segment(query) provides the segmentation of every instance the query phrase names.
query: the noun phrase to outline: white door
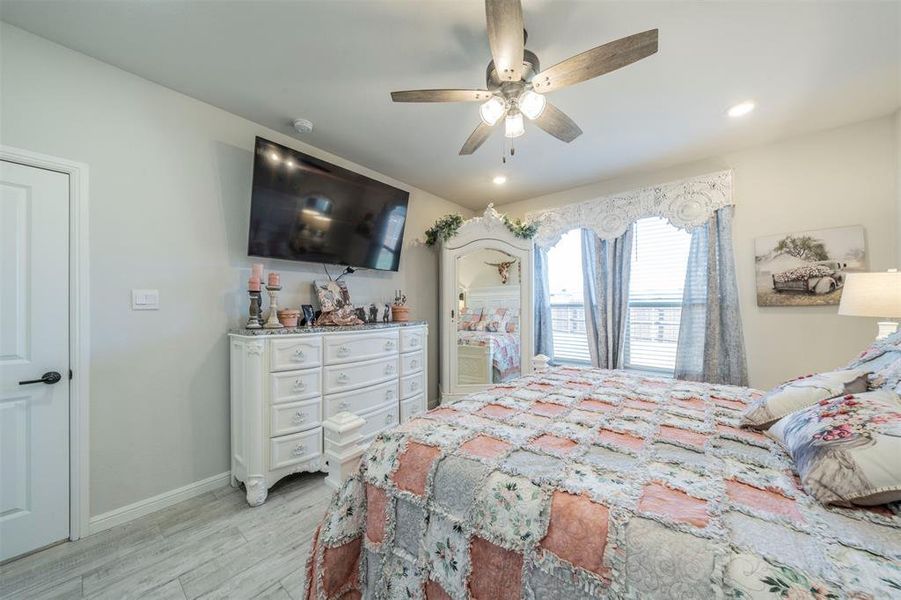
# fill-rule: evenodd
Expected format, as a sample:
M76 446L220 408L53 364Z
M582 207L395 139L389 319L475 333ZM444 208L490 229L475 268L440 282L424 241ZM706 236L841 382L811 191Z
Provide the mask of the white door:
M0 161L0 561L22 554L67 538L69 531L69 177L61 173Z

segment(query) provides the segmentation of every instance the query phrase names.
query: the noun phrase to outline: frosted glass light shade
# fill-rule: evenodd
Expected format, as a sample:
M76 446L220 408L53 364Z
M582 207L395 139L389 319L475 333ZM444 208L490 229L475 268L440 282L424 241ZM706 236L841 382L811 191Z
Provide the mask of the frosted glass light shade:
M538 118L543 112L546 106L547 101L544 96L530 90L525 92L519 97L518 104L519 108L523 115L532 120Z
M895 271L888 272L854 273L846 273L846 281L843 289L838 313L842 315L853 316L897 318L901 316L901 272Z
M497 96L493 96L493 97L481 105L479 110L481 119L487 126L494 126L506 111L506 104L504 100Z
M505 122L505 136L508 138L515 138L524 134L524 123L522 113L518 112L507 116Z

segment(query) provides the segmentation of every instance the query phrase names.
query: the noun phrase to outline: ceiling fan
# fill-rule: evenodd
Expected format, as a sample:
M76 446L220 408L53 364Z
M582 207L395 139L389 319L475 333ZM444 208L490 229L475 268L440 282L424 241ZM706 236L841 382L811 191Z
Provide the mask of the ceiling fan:
M487 89L435 89L396 91L391 93L393 102L480 102L481 122L461 148L459 155L470 155L487 140L496 124L504 117L506 138L516 138L524 133L524 116L553 136L569 144L583 132L574 121L548 101L544 94L608 73L656 53L658 48L658 30L654 29L610 42L569 58L545 70L540 70L538 57L524 47L527 35L523 27L521 0L486 0L487 29L492 58L487 67Z

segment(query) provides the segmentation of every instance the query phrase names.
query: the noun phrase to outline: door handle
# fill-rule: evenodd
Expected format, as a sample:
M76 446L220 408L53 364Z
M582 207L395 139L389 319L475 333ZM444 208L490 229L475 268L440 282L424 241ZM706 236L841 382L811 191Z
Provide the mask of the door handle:
M50 385L58 383L61 379L60 373L54 371L50 371L43 374L40 379L22 381L18 382L20 386L21 385L25 385L38 383L42 383Z

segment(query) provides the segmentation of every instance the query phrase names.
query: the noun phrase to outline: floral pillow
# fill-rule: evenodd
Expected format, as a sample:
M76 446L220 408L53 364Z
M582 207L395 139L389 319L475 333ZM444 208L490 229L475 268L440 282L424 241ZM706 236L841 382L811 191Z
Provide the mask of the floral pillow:
M476 323L480 321L482 317L482 309L474 309L468 308L461 311L458 323L458 330L472 330Z
M860 369L848 369L803 376L779 385L748 407L742 416L742 426L758 429L766 429L782 417L810 406L822 400L846 394L863 392L867 390L867 371Z
M517 329L518 329L519 319L518 315L512 315L506 324L505 329L507 333L516 333Z
M901 390L901 330L891 335L870 345L860 356L849 364L847 368L857 368L870 371L869 384L871 389L875 389L887 387L897 391Z
M502 332L506 331L506 325L509 320L510 311L505 308L499 308L487 311L486 311L482 319L486 321L485 330L491 332Z
M869 506L901 500L901 401L894 391L885 389L823 400L808 408L785 417L777 422L768 432L786 448L793 458L797 472L806 491L824 504L859 505Z

